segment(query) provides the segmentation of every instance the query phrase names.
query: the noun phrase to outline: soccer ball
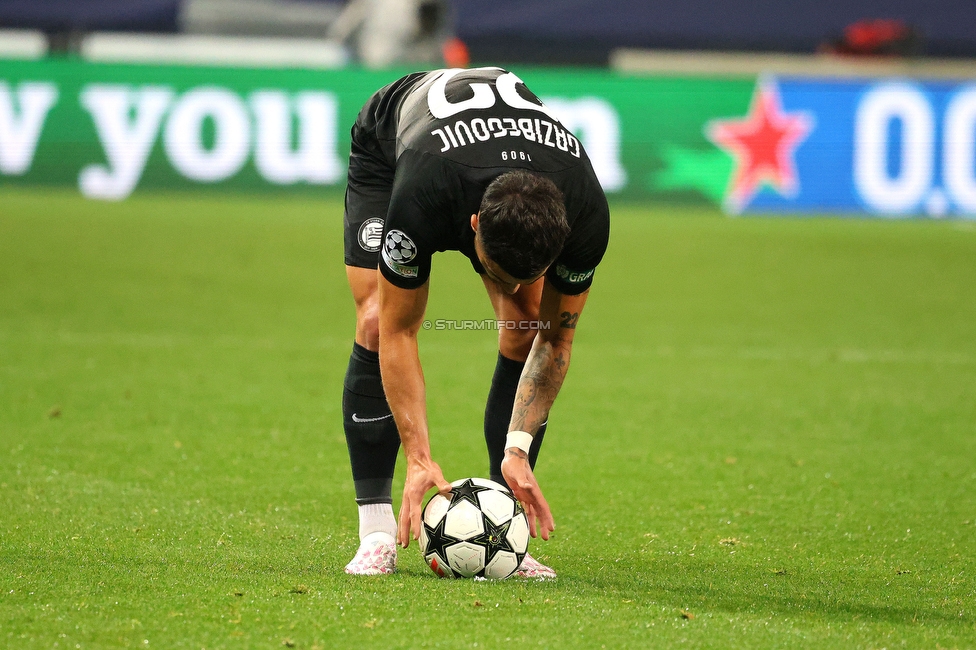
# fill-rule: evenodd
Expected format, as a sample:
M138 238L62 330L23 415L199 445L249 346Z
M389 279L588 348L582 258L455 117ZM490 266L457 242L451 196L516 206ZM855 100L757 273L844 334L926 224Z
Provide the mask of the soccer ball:
M470 578L475 577L503 579L515 572L526 554L529 535L528 521L521 505L506 487L492 481L478 478L470 478L452 482L452 491L448 496L436 495L428 502L424 510L420 546L426 562L438 576L446 578Z

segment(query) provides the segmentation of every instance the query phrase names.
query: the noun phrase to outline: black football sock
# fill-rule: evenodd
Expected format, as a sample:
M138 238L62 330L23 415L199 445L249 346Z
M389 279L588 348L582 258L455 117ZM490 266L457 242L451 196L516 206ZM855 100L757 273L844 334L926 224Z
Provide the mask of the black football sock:
M485 411L484 429L489 458L489 478L505 486L501 470L501 465L515 398L524 363L507 358L499 352ZM529 453L530 466L534 469L548 424L543 422L534 438Z
M351 463L357 503L361 506L369 504L392 503L392 483L400 440L396 426L382 387L378 354L354 343L344 383L342 406L344 427Z

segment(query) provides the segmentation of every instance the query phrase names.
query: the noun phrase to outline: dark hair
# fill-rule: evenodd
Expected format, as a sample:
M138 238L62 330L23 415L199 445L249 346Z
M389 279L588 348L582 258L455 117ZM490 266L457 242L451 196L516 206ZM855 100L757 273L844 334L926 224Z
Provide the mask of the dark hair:
M552 263L561 251L570 230L566 217L563 195L551 180L520 170L513 170L497 177L486 189L480 207L478 232L485 255L513 278L527 279L537 277Z

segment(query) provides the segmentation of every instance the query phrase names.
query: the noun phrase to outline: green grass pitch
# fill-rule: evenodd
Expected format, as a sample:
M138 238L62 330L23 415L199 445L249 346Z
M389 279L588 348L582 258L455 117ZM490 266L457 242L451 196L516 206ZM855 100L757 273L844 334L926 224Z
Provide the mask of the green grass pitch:
M730 218L693 209L615 206L612 243L580 322L570 375L554 410L538 474L557 518L556 536L529 548L561 573L554 583L441 581L428 570L414 545L401 555L399 574L387 579L354 579L341 572L356 547L356 516L339 410L341 381L351 344L353 314L341 262L341 206L339 201L151 194L117 204L86 202L68 192L0 191L0 647L9 648L247 648L421 647L976 648L976 223L793 218ZM434 453L449 479L486 474L480 419L496 352L490 331L422 332ZM492 314L479 280L462 257L436 256L429 318L482 319Z

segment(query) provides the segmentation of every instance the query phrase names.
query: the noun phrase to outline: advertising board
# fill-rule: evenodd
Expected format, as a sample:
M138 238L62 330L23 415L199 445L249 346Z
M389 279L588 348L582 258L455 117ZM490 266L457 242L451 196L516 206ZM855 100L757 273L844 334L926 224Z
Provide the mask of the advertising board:
M734 214L754 212L835 212L889 216L926 215L934 217L976 215L976 83L881 79L837 80L768 76L724 79L634 76L604 71L526 69L516 71L583 144L608 195L622 199L713 204ZM37 61L0 61L0 183L9 186L71 186L90 198L119 200L141 190L202 189L336 193L343 188L351 124L369 94L407 71L241 69L86 63L78 60L49 59Z

